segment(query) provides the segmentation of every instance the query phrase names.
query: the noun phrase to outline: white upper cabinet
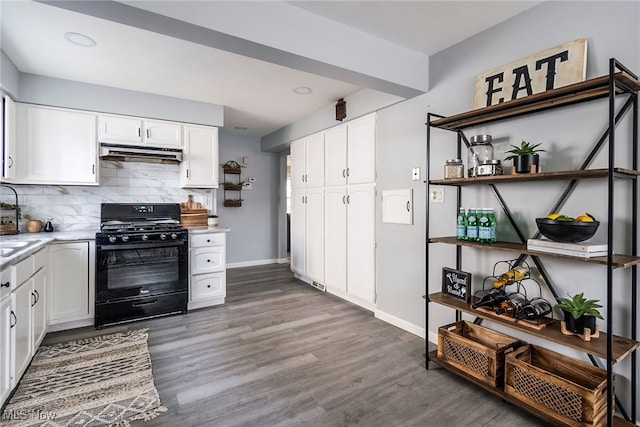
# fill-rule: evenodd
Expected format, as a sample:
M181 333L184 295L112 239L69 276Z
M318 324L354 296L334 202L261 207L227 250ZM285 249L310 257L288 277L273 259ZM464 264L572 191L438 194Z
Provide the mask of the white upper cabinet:
M375 132L376 118L374 113L325 131L325 186L336 186L352 184L374 183L376 178L375 169Z
M22 142L17 146L15 163L17 168L15 182L22 184L83 185L98 185L97 128L97 115L93 113L49 107L45 107L16 103L17 121L17 140Z
M181 164L181 172L180 179L182 188L218 188L219 180L218 128L206 126L184 125L184 158Z
M111 115L99 115L99 133L98 138L100 142L129 145L146 145L162 147L178 148L182 147L182 127L180 123L171 122L159 120L151 120L132 117Z
M15 135L16 129L15 104L13 100L6 95L0 92L2 104L2 110L1 112L2 120L0 124L0 136L2 139L2 177L3 181L12 182L16 176L16 167L15 163L16 155L16 142Z
M291 180L292 188L316 188L324 186L324 133L320 132L291 143L291 162L292 166L291 175Z

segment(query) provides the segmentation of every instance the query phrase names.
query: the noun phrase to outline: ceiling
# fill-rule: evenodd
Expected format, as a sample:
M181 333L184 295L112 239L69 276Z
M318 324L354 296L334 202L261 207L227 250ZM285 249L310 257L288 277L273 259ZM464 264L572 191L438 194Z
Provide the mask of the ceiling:
M403 61L427 64L427 57L536 5L540 1L275 1L128 1L118 2L1 0L0 5L0 46L21 72L197 101L225 106L224 132L260 137L275 131L362 89L387 93L401 99L424 90L407 77L402 81L394 81L393 72L385 74L384 65L398 58L397 69L410 69ZM67 32L86 34L97 42L96 47L79 47L64 40ZM380 53L379 63L360 65L353 60L367 59L352 42L370 43L372 57ZM339 50L318 42L329 34L342 37ZM311 87L311 94L295 94L294 88ZM144 24L152 18L156 26ZM277 38L279 30L285 36Z

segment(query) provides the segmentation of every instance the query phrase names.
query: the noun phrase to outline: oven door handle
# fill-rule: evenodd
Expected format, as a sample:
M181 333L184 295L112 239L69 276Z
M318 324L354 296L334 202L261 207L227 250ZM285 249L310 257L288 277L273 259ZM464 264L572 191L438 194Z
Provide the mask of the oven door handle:
M116 245L98 245L97 248L103 251L116 250L125 250L142 249L157 248L172 247L176 247L184 245L184 240L176 240L178 241L164 242L143 243L137 244L139 243Z
M139 302L133 303L130 305L134 308L140 307L143 306L157 304L158 302L158 300L156 299L152 301L143 302Z

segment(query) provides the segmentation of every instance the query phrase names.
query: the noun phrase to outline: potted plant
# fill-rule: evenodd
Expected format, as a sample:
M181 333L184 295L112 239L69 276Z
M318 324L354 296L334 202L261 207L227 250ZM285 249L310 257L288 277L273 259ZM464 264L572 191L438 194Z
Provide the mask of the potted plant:
M511 144L512 149L505 152L511 154L504 159L506 160L513 160L513 165L515 168L516 173L528 173L531 171L531 167L535 165L536 171L539 165L539 157L538 152L544 152L545 150L537 148L541 145L540 143L536 144L531 144L523 139L519 147L518 146Z
M563 312L567 330L574 333L583 334L586 327L593 333L596 329L596 318L604 319L597 309L603 307L597 303L600 300L588 300L584 297L584 293L580 293L568 298L559 298L556 307L561 309Z

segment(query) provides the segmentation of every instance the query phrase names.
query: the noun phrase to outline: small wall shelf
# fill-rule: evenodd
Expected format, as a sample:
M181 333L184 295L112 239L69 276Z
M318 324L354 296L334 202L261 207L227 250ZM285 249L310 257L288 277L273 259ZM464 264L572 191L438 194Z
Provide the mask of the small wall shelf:
M241 174L241 168L235 168L223 167L223 182L222 184L224 188L224 201L223 205L226 207L240 207L242 203L241 193L242 189Z

